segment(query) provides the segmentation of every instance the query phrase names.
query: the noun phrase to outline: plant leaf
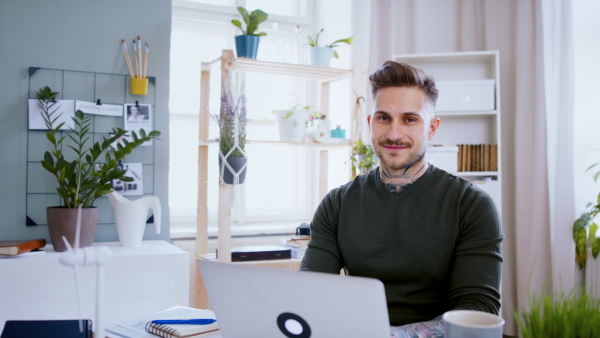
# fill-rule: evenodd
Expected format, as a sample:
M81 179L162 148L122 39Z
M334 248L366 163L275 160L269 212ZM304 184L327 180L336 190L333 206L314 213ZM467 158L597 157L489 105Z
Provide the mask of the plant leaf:
M600 252L600 238L596 238L592 243L592 254L594 258L595 260Z

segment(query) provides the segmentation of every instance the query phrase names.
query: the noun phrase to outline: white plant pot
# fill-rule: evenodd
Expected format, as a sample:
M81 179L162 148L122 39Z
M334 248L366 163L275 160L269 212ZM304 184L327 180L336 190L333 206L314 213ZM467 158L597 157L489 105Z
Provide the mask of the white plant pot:
M280 110L276 111L279 134L280 141L292 141L303 142L306 135L306 126L308 119L308 111L301 109L288 110Z
M333 49L329 47L314 47L314 46L310 48L311 65L318 66L329 67L330 63L333 53Z

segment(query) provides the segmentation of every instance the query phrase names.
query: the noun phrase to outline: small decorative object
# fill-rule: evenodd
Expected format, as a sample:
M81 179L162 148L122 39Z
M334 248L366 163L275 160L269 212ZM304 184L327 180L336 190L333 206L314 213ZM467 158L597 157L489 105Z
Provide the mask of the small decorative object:
M221 102L220 112L216 119L220 129L220 133L219 146L220 150L219 157L219 170L221 182L227 184L240 184L244 183L246 175L247 156L245 152L247 116L246 109L246 100L243 94L234 102L233 96L230 90L223 90ZM241 93L245 92L242 88Z
M316 66L320 66L329 67L332 55L335 58L339 58L338 53L333 49L339 46L340 43L345 43L349 45L352 43L353 37L343 39L339 39L330 44L326 44L323 46L319 46L318 42L320 34L325 30L321 29L317 34L314 40L309 36L308 36L310 48L311 64Z
M343 129L342 130L340 125L337 125L336 128L331 130L331 137L334 138L345 138L346 136L346 130Z
M74 272L77 299L79 311L79 329L80 335L66 334L66 336L91 336L91 332L88 334L83 334L83 320L81 301L80 283L78 270L79 266L87 266L96 265L96 315L93 327L93 337L105 337L104 330L105 325L104 318L104 314L105 276L105 265L112 259L112 253L106 246L82 247L80 244L79 237L76 237L73 246L68 242L66 237L62 236L62 240L66 248L66 252L62 253L59 260L64 265L72 267ZM76 210L76 232L78 235L81 231L82 205L80 204Z
M141 38L139 34L136 39L133 40L133 45L135 70L134 71L129 52L125 43L125 39L121 39L121 46L130 75L130 93L134 95L146 95L148 88L148 78L147 74L148 68L149 46L146 42L142 58Z
M107 195L110 201L114 211L119 240L122 246L127 247L138 247L141 245L147 220L148 210L153 209L154 222L156 229L156 233L159 234L161 226L161 206L159 198L155 196L148 196L133 201L126 198L117 192L113 191Z
M309 114L309 118L307 132L307 136L310 141L323 143L324 142L331 142L331 121L327 120L327 116L318 112L314 112L311 114Z
M374 151L371 145L367 145L362 143L362 141L358 140L353 144L352 150L352 154L351 158L356 175L362 175L366 174L374 168L376 164Z
M573 234L576 247L576 259L581 270L586 267L588 245L591 246L592 256L596 259L600 251L600 238L596 238L596 233L599 227L597 223L593 221L600 212L600 194L599 192L595 205L592 203L588 203L587 207L589 211L584 213L574 222L573 229ZM597 182L600 177L600 170L594 174L594 180ZM592 165L585 171L589 171L598 166L600 166L600 162Z
M95 199L111 192L113 180L119 180L130 183L133 179L125 176L126 170L120 169L118 163L134 149L145 142L160 137L160 131L151 131L148 135L142 128L139 135L131 131L132 141L122 140L115 149L110 145L125 135L126 131L119 128L113 128L110 138L103 137L102 142L92 142L89 135L92 117L77 110L73 119L75 128L70 128L70 132L62 136L60 130L63 124L53 125L57 120L55 104L55 99L58 94L46 86L38 91L37 97L48 132L46 136L52 146L51 151L46 151L41 162L42 166L56 178L58 185L56 190L61 200L61 207L48 207L48 227L53 246L56 251L65 251L66 247L61 239L63 226L69 232L65 236L71 245L75 242L76 210L79 205L83 206L82 223L82 239L81 246L91 246L94 237L98 211L93 205ZM70 149L74 152L75 159L71 160L66 159L62 151L68 147L62 143L68 136ZM86 228L86 222L89 218L89 229Z
M232 24L237 27L242 31L242 35L238 35L235 39L237 55L239 57L243 57L256 59L257 55L258 47L261 35L262 37L268 35L264 32L257 33L259 24L267 20L268 14L259 9L254 10L250 14L244 7L240 6L237 8L246 26L246 29L242 28L242 23L236 19L231 20Z

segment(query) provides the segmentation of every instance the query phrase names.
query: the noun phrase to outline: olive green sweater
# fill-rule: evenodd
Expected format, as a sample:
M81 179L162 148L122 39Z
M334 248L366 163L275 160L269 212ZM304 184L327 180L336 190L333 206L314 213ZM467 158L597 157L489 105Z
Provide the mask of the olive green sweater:
M390 193L379 180L379 168L329 192L318 207L310 226L311 238L300 269L338 274L343 267L349 275L372 277L381 280L385 286L390 322L394 326L430 320L451 309L473 309L497 314L500 306L499 288L502 262L501 249L503 234L495 206L489 195L467 181L430 165L426 173L399 193Z

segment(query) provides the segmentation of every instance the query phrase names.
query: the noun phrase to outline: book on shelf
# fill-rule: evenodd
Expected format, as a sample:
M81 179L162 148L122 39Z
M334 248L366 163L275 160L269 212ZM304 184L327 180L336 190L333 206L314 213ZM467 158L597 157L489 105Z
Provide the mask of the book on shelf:
M303 258L306 251L308 247L307 245L309 240L308 236L302 238L298 238L282 239L282 245L289 248L291 251L291 257L294 258L299 258L299 259Z
M43 248L46 244L46 239L36 239L34 240L7 241L0 241L0 255L16 255L36 250Z
M494 171L498 170L497 148L497 144L458 144L459 151L458 154L458 171L461 172Z

